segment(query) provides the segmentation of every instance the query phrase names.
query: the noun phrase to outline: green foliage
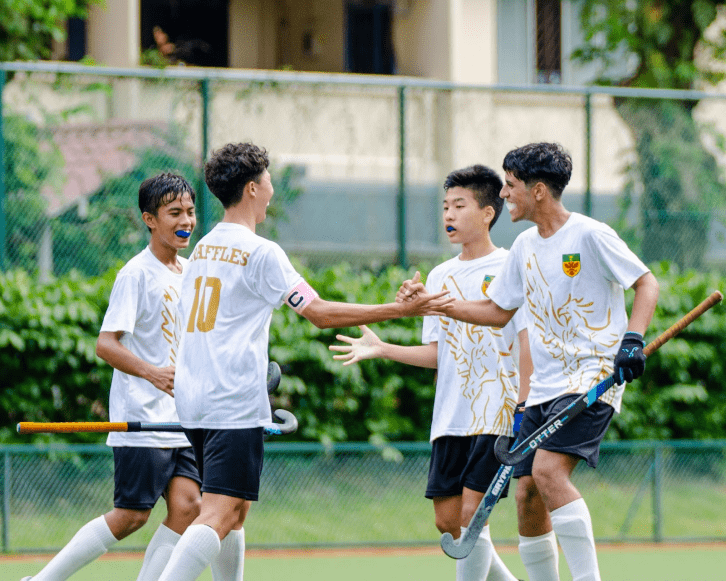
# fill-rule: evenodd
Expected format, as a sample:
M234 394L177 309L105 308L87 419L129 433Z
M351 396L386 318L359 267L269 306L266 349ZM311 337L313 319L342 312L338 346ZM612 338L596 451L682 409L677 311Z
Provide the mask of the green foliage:
M66 37L65 20L70 17L83 17L87 16L89 6L100 3L99 0L0 0L0 61L31 60L51 57L51 40L62 42Z
M626 387L621 414L615 418L607 436L612 439L713 439L726 437L726 368L723 357L726 347L726 305L721 303L710 310L648 358L644 376ZM726 294L726 285L723 278L715 274L705 274L688 271L682 273L663 262L654 272L659 281L661 290L657 308L645 341L652 341L708 296L716 289Z
M723 73L709 63L699 67L695 54L699 48L705 60L720 61L726 53L726 31L720 30L708 35L707 30L716 20L719 7L723 7L723 2L703 0L640 0L636 2L628 0L582 0L581 18L586 44L573 52L572 57L583 62L599 62L603 68L599 84L623 84L635 87L692 89L701 80L715 82L723 79ZM612 76L613 65L631 60L635 60L636 66L628 79Z
M6 197L5 201L6 221L8 225L8 238L6 244L6 267L25 266L35 263L41 233L48 221L45 211L46 203L41 194L42 187L52 188L56 186L63 162L62 157L50 138L49 134L20 115L11 114L3 116L3 132L5 139L4 165Z
M0 276L0 361L5 373L5 387L0 392L0 441L48 441L51 436L18 437L13 430L18 421L104 421L112 369L94 355L95 343L118 265L104 276L85 279L74 273L44 284L19 269ZM338 333L359 336L358 328L320 330L286 307L274 311L270 333L270 358L279 363L284 373L274 406L292 410L300 421L299 431L285 441L369 441L379 446L391 441L428 439L435 390L433 370L412 367L385 360L371 360L344 367L328 349ZM616 416L607 436L611 439L726 438L726 371L722 354L726 349L726 305L717 305L649 358L644 376L627 387L621 415ZM413 274L393 266L379 272L359 271L344 263L315 273L298 264L299 272L328 300L374 304L393 301L400 282ZM716 289L726 291L723 278L691 271L682 274L665 264L654 271L661 284L661 297L647 339L653 340ZM421 320L401 319L372 326L382 340L403 345L420 345ZM69 441L103 441L103 435L52 436Z
M3 369L4 386L0 393L0 441L31 441L28 437L19 438L15 433L15 424L20 421L105 421L112 370L95 356L95 343L114 278L114 272L97 279L85 279L76 274L44 284L20 269L0 274L0 365ZM98 436L74 436L73 441L98 441ZM60 438L34 436L34 442Z
M627 182L622 203L621 222L638 192L640 224L629 233L628 240L638 248L646 261L674 260L681 268L700 268L707 248L712 209L725 206L720 171L712 152L703 146L701 135L707 132L691 115L698 101L615 98L616 109L632 131L635 142L636 161L628 167ZM585 36L585 45L577 48L571 55L574 60L599 63L602 71L598 84L648 88L694 89L723 80L725 74L719 64L726 55L726 29L716 24L718 12L725 3L705 0L649 0L634 2L627 0L584 0L581 4L581 22ZM628 71L617 65L630 62L634 64ZM715 143L723 142L723 137L717 136Z

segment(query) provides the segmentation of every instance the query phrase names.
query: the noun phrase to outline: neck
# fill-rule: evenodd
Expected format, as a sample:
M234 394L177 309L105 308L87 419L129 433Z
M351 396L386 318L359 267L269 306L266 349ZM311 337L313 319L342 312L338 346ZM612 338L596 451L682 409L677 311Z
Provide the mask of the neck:
M462 250L459 258L464 261L473 260L487 255L496 250L497 248L490 239L488 235L481 240L462 244Z
M153 255L163 264L172 271L177 273L181 272L180 266L178 260L178 252L176 248L171 248L162 244L157 240L152 237L149 247Z
M243 203L225 209L224 216L221 222L238 224L246 227L254 233L256 228L256 221L253 212Z
M555 234L567 221L571 213L564 207L560 201L553 200L537 212L537 217L534 221L538 228L538 232L542 238L548 238Z

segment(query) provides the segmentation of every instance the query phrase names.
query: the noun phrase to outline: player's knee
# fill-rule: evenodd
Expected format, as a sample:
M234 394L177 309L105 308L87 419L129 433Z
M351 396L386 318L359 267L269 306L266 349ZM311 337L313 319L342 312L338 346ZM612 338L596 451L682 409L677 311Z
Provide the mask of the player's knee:
M539 490L538 489L533 478L529 477L524 477L519 480L515 494L516 505L522 510L529 510L535 505L541 502Z
M460 535L460 522L450 517L450 515L439 515L437 514L435 518L435 524L440 533L449 532L454 538L458 538Z
M142 528L147 522L150 516L151 510L124 510L120 515L121 528L123 529L124 536L128 535Z

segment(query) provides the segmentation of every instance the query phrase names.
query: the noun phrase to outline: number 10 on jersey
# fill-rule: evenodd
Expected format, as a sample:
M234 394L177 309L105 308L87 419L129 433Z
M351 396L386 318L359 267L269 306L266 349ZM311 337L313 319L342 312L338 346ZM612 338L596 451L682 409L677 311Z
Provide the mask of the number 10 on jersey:
M187 332L195 332L195 327L201 332L208 332L214 328L219 305L221 290L221 279L214 277L200 277L196 278L194 282L195 292L187 327Z

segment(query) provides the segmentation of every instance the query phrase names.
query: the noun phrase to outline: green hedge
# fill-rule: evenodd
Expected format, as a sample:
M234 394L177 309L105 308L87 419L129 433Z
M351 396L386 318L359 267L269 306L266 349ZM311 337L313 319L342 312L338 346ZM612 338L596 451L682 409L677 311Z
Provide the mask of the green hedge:
M73 273L44 285L21 270L0 274L0 361L5 379L0 395L0 442L39 442L63 439L70 441L103 441L102 435L46 436L19 436L14 432L17 421L106 420L111 368L95 356L95 343L117 268L100 277L87 279ZM293 439L313 441L346 441L427 440L434 397L433 372L386 361L369 361L346 367L334 360L328 348L338 333L355 334L357 329L319 330L287 308L273 312L270 357L281 365L284 374L276 404L294 411L301 425ZM610 439L726 438L726 385L723 362L726 330L726 307L720 304L649 358L645 376L628 387L622 411L607 434ZM373 274L344 264L314 272L298 266L301 272L325 299L351 302L378 303L392 300L401 281L413 273L394 267ZM724 293L724 280L715 274L680 273L664 264L654 269L662 287L657 311L646 339L652 340L717 288ZM407 345L420 343L420 320L405 319L372 326L384 340ZM633 292L625 294L632 301Z

